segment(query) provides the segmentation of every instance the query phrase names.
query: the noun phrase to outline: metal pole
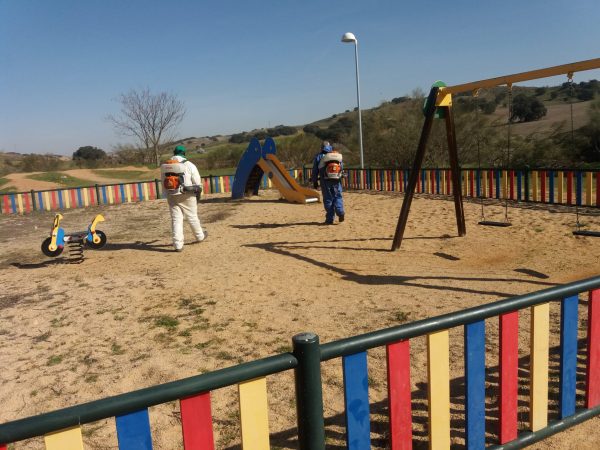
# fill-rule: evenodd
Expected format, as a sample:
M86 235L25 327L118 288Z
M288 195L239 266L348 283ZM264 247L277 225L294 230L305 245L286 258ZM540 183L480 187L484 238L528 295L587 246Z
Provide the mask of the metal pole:
M358 53L358 43L357 39L354 41L355 45L355 61L356 75L357 97L358 113L359 135L360 159L360 165L361 169L364 169L364 157L363 148L362 125L361 112L360 99L359 76Z
M295 381L297 414L299 450L325 450L325 439L320 361L321 357L319 341L319 337L313 333L302 333L292 337L293 347L293 355L298 360L298 365L295 370Z

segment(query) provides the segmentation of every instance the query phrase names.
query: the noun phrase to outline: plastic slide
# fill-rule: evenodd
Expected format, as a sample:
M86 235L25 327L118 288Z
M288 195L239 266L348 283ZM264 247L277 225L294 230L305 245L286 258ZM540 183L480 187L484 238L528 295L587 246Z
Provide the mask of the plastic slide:
M266 154L265 158L261 158L258 162L259 166L270 179L275 187L279 190L282 196L288 201L302 204L307 203L318 202L320 198L318 191L300 186L295 179L290 176L288 172L279 160L274 154Z

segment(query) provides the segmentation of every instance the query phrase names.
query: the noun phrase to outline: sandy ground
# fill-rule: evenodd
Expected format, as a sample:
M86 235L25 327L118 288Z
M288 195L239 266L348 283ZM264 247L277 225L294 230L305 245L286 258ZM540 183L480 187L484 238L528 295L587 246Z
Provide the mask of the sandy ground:
M347 221L334 226L320 226L324 216L321 204L295 205L277 200L277 193L270 191L253 200L234 202L224 196L208 196L200 206L200 217L210 237L202 244L186 245L183 253L173 252L170 243L170 220L165 200L64 212L63 226L67 232L81 230L100 211L107 220L98 227L108 235L108 243L103 250L86 250L82 264L68 263L68 255L51 260L41 253L40 244L49 233L53 215L0 216L0 358L2 362L0 423L173 380L290 350L292 335L305 331L316 332L324 342L450 312L600 274L600 239L573 237L571 231L575 215L563 208L524 206L510 209L512 228L478 228L479 205L466 202L467 236L458 239L452 201L421 197L414 200L404 241L399 252L388 252L402 200L401 194L345 193ZM268 377L271 448L296 448L293 375L288 372ZM343 388L340 359L322 364L328 449L344 448ZM415 448L427 448L426 338L411 339L411 360ZM385 350L369 351L369 374L373 448L387 447ZM237 391L233 386L213 392L216 448L239 449ZM457 448L464 446L464 392L462 332L461 328L451 330L452 443ZM179 405L174 402L149 409L156 449L180 449ZM488 444L496 443L498 320L487 320ZM542 449L598 448L600 419L596 418L534 447ZM527 429L529 318L527 310L520 315L520 429ZM83 426L86 449L117 449L113 419ZM558 359L554 348L551 356L550 419L556 419ZM551 347L558 346L559 308L552 304ZM578 371L578 405L583 405L584 369ZM488 218L501 218L503 211L499 204L487 207ZM15 448L43 448L40 439L17 444ZM583 221L600 230L600 216L584 216ZM585 324L586 304L582 300L580 325Z
M60 188L61 185L51 182L36 180L27 177L43 172L32 172L30 173L14 173L4 176L9 180L5 185L5 187L11 186L18 192L33 190L43 190ZM115 178L104 177L94 172L90 169L71 169L60 172L73 177L98 183L114 183L122 181L130 181L128 180L122 180ZM155 170L147 169L143 167L125 166L127 167L121 167L117 170L135 170L133 171L147 170L149 175L147 179L152 179L156 177L158 172Z

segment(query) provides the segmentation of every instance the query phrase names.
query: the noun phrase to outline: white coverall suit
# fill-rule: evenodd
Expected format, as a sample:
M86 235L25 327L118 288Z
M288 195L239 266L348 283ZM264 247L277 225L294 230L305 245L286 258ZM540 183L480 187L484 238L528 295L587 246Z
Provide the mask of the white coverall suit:
M206 237L197 214L197 203L195 194L192 192L185 192L180 194L168 195L167 200L170 208L170 212L172 220L172 229L173 245L176 250L181 250L184 244L183 221L184 217L188 222L195 236L197 242L203 241ZM192 162L188 161L182 156L176 155L171 158L179 162L184 163L184 186L201 185L201 178L197 168Z

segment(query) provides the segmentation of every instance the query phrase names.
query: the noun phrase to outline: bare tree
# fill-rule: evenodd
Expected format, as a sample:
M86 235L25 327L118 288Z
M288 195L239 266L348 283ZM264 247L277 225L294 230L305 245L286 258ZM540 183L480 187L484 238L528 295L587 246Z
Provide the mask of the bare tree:
M176 128L181 122L185 114L185 108L183 102L178 99L176 95L163 92L153 95L147 87L141 91L131 90L120 95L119 100L121 107L120 115L116 116L110 115L107 118L115 127L120 134L136 138L145 149L149 157L158 166L160 162L160 149L161 143L172 139Z

